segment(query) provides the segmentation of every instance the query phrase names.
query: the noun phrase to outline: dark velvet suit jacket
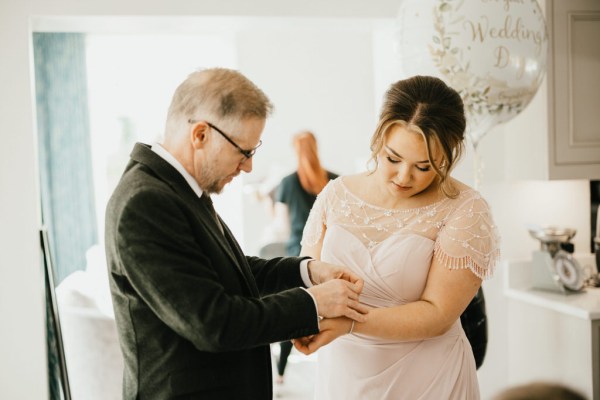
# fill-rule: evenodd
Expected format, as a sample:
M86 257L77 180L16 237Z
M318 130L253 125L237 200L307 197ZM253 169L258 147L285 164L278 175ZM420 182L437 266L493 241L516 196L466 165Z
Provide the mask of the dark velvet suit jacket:
M220 230L212 214L187 183L179 172L146 145L136 144L131 155L131 160L107 206L105 240L111 290L120 342L125 361L124 382L124 399L272 399L272 385L269 343L318 333L317 315L312 298L303 289L299 269L300 258L278 258L271 260L245 256L223 221L224 235Z

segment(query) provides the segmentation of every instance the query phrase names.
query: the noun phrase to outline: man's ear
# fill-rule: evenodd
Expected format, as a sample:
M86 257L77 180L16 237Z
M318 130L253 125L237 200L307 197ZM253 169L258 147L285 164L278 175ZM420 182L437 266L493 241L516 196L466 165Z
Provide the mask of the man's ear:
M191 126L190 131L190 138L192 145L196 150L203 148L206 144L208 140L208 130L209 128L205 121L199 121Z

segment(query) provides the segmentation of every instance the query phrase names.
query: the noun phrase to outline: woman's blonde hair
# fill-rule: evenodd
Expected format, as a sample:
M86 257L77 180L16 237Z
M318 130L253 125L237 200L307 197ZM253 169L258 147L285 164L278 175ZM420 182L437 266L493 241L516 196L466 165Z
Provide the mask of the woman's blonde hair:
M304 190L314 195L318 195L329 181L328 173L321 165L318 154L316 138L311 132L303 131L294 136L293 142L297 157L298 164L297 171L300 182Z
M455 198L458 194L458 190L448 178L450 173L464 152L464 137L466 125L466 121L463 102L459 94L438 78L427 76L415 76L408 79L401 80L391 85L385 95L378 125L371 139L371 159L377 167L377 157L391 128L396 125L400 125L413 132L421 134L425 142L429 161L439 178L440 190L448 197ZM440 159L437 164L433 162L432 152L434 148Z

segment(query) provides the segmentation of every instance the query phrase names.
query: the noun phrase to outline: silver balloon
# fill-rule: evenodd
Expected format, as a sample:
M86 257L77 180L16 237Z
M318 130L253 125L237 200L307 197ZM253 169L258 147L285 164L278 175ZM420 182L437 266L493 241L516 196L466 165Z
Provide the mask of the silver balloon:
M542 82L546 66L548 38L543 15L536 0L406 0L401 3L397 23L397 50L401 66L405 75L429 75L438 76L460 93L465 105L468 123L467 133L475 149L483 136L495 125L509 120L522 111L532 99Z

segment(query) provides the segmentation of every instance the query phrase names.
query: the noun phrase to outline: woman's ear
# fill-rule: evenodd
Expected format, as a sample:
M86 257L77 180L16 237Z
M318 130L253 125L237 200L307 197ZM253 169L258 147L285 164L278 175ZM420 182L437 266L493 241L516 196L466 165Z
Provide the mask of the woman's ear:
M195 149L199 149L203 148L206 144L208 139L208 126L205 121L200 121L193 124L190 129L190 138L192 145Z

